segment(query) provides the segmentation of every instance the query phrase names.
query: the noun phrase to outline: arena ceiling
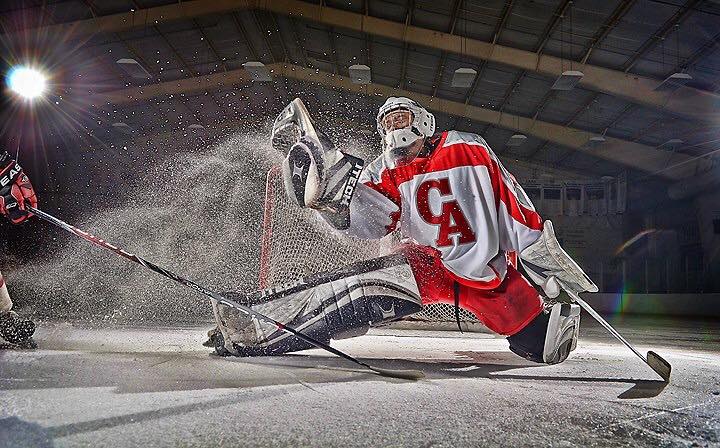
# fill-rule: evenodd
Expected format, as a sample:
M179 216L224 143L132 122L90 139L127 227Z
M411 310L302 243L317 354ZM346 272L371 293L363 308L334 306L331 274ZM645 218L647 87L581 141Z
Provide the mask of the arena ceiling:
M348 116L369 123L357 128L371 134L374 127L373 111L389 93L412 96L437 113L441 125L481 133L501 156L594 176L615 175L627 170L633 178L686 179L716 169L720 76L720 2L709 0L579 0L409 1L377 0L307 1L293 0L261 1L64 0L58 1L6 1L0 4L3 43L13 60L31 56L63 70L60 100L69 102L64 111L77 129L97 137L113 132L112 123L124 122L132 132L156 133L172 124L184 127L196 123L210 129L221 120L243 120L249 109L277 112L288 97L308 92L319 109L349 110ZM272 71L273 82L254 82L243 66L248 61L260 61ZM562 71L582 71L583 78L571 91L551 88ZM371 67L371 84L353 84L347 68L358 63ZM473 68L477 73L470 87L451 87L453 75L457 68ZM136 60L150 75L144 80L130 75L116 62L123 58ZM690 75L683 85L670 86L663 81L676 72ZM528 137L519 147L506 144L516 132ZM64 140L70 134L59 127L54 132Z

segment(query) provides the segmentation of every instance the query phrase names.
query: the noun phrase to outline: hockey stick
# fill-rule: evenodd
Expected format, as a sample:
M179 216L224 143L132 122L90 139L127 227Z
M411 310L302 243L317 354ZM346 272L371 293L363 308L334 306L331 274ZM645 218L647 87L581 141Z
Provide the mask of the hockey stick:
M616 338L629 348L631 351L641 359L662 378L665 382L669 382L672 367L668 362L653 351L648 351L645 357L637 350L616 330L585 301L579 297L579 295L568 288L561 281L560 283L567 294L574 300L607 330Z
M139 264L161 275L185 286L193 289L227 306L234 308L258 319L275 325L278 329L291 334L316 347L323 349L383 376L413 380L424 378L424 372L417 370L405 370L385 369L372 366L326 344L302 333L246 306L240 304L208 289L188 279L182 277L134 254L128 252L93 235L83 231L59 219L36 208L28 206L29 210L41 219L59 227L93 244L111 251L122 257Z

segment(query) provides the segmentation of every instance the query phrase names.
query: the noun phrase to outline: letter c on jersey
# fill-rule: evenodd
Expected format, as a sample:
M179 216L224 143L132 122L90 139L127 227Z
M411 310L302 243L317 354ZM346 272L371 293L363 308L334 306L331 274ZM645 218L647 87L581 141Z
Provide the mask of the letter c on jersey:
M438 190L441 196L447 196L452 194L450 184L448 178L443 178L424 181L418 188L417 195L417 207L420 217L425 221L430 224L439 226L439 231L436 243L436 248L445 247L454 245L449 235L459 234L458 244L463 244L476 241L476 236L471 227L457 201L453 199L441 203L441 215L434 215L430 209L429 200L430 191L434 189Z

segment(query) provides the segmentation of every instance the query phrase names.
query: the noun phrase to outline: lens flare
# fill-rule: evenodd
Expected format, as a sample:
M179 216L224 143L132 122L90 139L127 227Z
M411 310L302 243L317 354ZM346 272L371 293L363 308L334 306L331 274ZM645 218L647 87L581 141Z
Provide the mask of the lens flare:
M17 94L25 98L30 99L36 98L44 93L46 89L46 77L40 71L24 66L19 66L12 69L7 76L7 84L10 89Z
M656 229L647 229L640 232L619 246L615 252L615 256L619 255L628 248L637 242L645 236L652 233L656 232Z

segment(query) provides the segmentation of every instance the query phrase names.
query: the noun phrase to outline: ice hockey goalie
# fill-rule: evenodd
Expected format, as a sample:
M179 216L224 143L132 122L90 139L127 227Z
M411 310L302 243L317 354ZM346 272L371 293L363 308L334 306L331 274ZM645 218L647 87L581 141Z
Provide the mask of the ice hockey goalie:
M564 361L577 344L580 316L578 305L560 302L548 307L530 280L540 287L546 297L557 297L562 287L578 292L597 292L596 286L558 244L551 221L544 222L515 178L508 172L481 136L457 131L435 132L434 115L411 99L389 97L377 114L377 129L383 144L383 153L365 168L361 160L338 151L315 126L302 101L296 99L276 118L272 137L273 145L287 155L282 168L287 195L300 207L311 207L340 232L365 239L378 239L398 229L404 241L393 255L307 278L295 284L234 298L294 328L326 342L365 333L369 327L419 311L423 304L445 302L472 312L488 329L507 337L511 351L527 359L550 364ZM218 329L211 338L219 353L249 356L278 354L310 348L304 342L227 307L214 305ZM518 262L523 264L529 280L518 271Z

